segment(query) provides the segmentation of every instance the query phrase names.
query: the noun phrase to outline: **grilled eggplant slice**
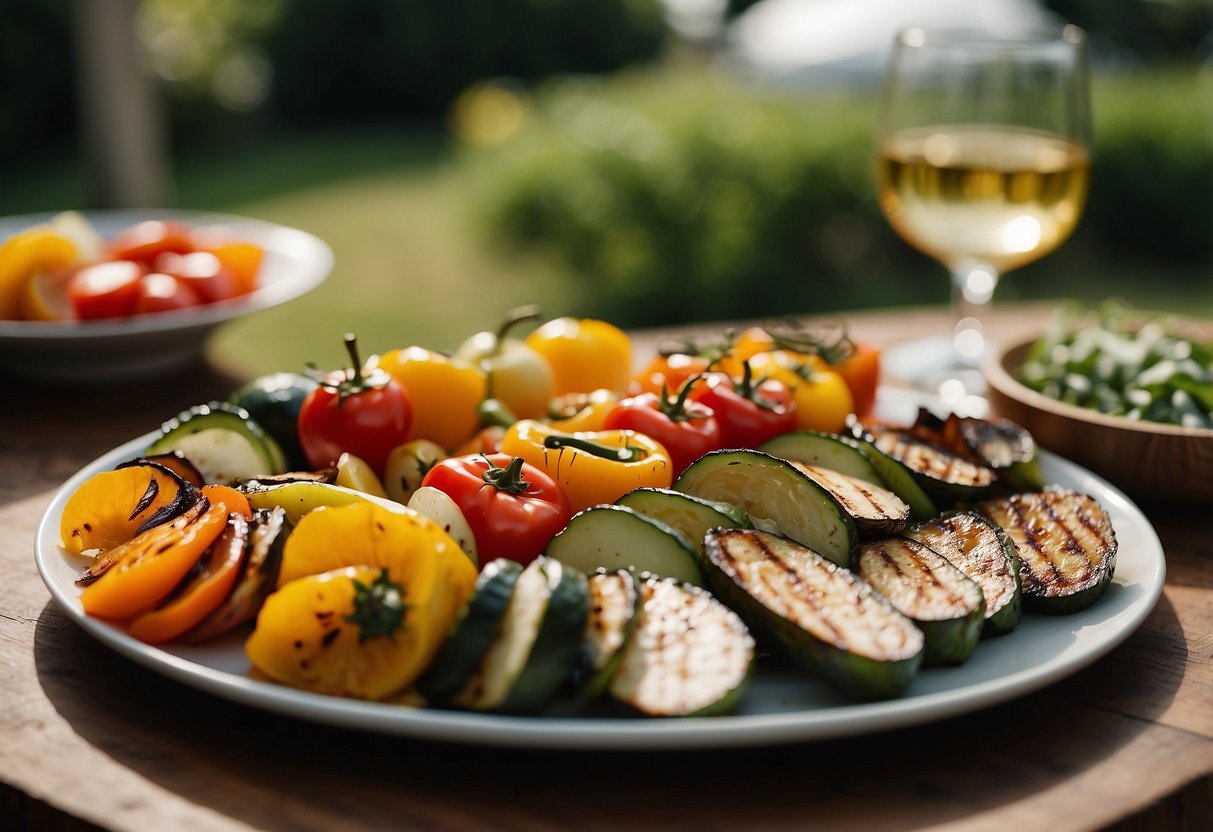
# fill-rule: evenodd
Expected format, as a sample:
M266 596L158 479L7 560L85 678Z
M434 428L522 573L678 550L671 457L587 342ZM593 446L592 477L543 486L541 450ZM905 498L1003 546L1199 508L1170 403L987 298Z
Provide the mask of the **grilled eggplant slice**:
M1030 492L983 502L977 506L978 511L1005 530L1014 543L1021 562L1020 574L1026 608L1045 613L1064 614L1076 612L1090 606L1104 594L1113 577L1118 544L1110 518L1098 502L1088 495L1065 489L1050 489L1040 492Z
M762 452L745 450L722 450L708 453L688 467L674 484L674 489L706 499L731 503L747 511L754 526L783 535L812 549L838 565L848 566L857 541L855 523L830 493L791 463Z
M854 523L859 537L874 538L894 535L904 528L909 517L911 507L890 490L855 477L822 467L793 462L791 464L829 492Z
M633 636L625 644L609 689L612 697L644 715L662 717L703 716L727 713L736 707L748 682L755 658L755 642L740 617L701 588L671 580L642 575L640 584L641 604Z
M1000 481L1025 490L1039 490L1045 486L1039 468L1036 442L1028 431L1013 421L1004 418L988 420L971 417L961 417L952 413L942 420L926 408L920 408L916 422L908 431L916 438L993 469Z
M639 582L634 572L628 569L604 570L597 571L588 578L589 608L582 658L575 670L575 681L580 689L579 694L586 697L596 696L606 689L619 666L625 646L633 635L642 600Z
M903 693L921 664L924 648L924 633L858 576L799 543L761 530L717 530L708 532L706 542L710 582L720 598L737 611L752 628L793 661L812 670L852 696L867 699L895 697Z
M924 544L947 559L981 587L986 603L984 634L990 636L1005 634L1015 628L1020 620L1022 604L1020 576L1020 564L1015 545L1003 530L975 512L953 512L906 530L903 535Z
M181 641L188 643L200 643L216 637L255 618L266 598L275 588L285 543L293 527L282 508L254 510L248 537L247 550L241 573L232 591L220 606L181 637Z
M860 547L857 557L857 573L897 609L916 623L925 637L924 663L931 665L963 663L971 654L979 640L985 611L985 602L981 588L941 555L922 544L908 538L898 537L865 543Z

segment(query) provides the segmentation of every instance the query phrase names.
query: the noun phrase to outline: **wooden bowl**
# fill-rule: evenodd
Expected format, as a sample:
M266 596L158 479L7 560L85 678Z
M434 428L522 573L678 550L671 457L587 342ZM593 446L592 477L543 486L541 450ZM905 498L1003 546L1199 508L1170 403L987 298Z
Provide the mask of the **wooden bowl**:
M1213 504L1213 430L1134 420L1105 414L1057 401L1024 386L1014 376L1036 338L996 352L984 366L992 412L1012 420L1031 432L1038 444L1099 474L1135 498L1152 501L1163 500Z

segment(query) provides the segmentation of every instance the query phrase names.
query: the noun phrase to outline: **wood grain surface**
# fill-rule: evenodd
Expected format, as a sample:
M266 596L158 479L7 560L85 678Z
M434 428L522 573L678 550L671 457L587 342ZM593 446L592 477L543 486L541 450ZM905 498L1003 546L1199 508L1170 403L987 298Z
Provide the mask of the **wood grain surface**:
M1169 572L1163 597L1142 628L1110 655L1059 684L1001 706L930 725L859 738L756 749L645 754L544 752L442 745L366 734L295 721L211 697L137 666L95 642L54 606L33 565L34 529L56 486L88 461L193 403L224 395L239 382L202 369L173 382L110 390L22 390L0 412L0 587L0 828L154 830L546 830L935 829L991 830L1208 829L1213 809L1213 547L1207 507L1142 503L1163 542ZM946 319L937 309L854 316L855 334L887 342L942 328ZM1042 306L999 313L1006 331L1040 324ZM642 350L656 334L637 338Z

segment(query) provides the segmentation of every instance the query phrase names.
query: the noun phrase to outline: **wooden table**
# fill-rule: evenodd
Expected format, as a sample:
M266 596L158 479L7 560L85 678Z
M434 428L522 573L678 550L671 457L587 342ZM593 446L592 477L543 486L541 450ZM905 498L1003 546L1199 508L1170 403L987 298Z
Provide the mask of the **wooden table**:
M52 390L7 387L0 410L0 587L0 828L169 830L556 829L908 829L1213 829L1213 547L1208 506L1142 505L1165 546L1168 574L1164 595L1143 627L1111 655L1057 685L1004 705L931 725L859 738L756 749L669 753L558 753L450 746L369 735L298 722L213 698L143 669L96 643L53 605L33 566L34 529L55 487L86 462L191 404L226 395L239 381L204 369L193 375L137 388ZM855 335L887 343L944 329L947 318L936 309L849 316ZM1039 326L1047 312L1035 306L1003 309L992 323L995 337Z

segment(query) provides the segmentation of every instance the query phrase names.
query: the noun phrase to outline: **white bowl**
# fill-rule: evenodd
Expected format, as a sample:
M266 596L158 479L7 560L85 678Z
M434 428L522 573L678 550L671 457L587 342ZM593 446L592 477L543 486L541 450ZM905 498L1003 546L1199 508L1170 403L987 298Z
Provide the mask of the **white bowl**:
M179 219L192 227L221 226L231 232L233 238L258 244L265 251L258 277L258 289L243 297L184 310L97 321L0 321L0 373L55 383L96 383L133 380L167 374L198 360L207 336L219 324L287 302L314 289L329 275L333 264L333 252L323 241L305 232L263 221L231 215L163 209L142 209L87 212L83 214L105 239L126 228L148 219ZM0 242L22 230L49 220L52 214L31 214L0 218Z

